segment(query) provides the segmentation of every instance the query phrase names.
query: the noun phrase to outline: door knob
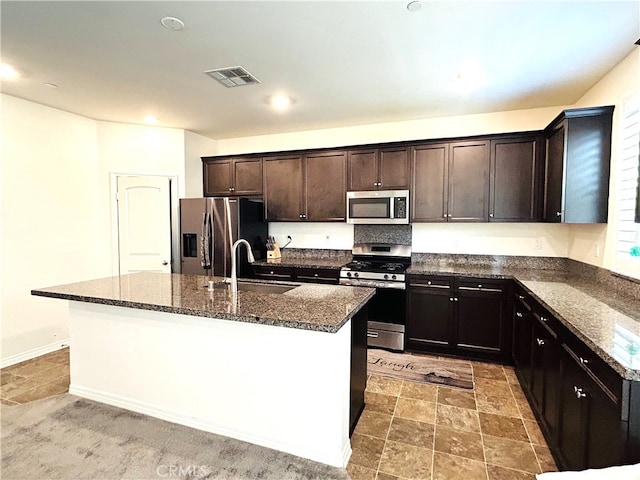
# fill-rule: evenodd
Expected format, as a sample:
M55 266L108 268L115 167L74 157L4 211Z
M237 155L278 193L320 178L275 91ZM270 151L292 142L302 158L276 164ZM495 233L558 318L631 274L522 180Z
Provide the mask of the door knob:
M168 261L164 260L162 262L163 267L164 266L168 265Z

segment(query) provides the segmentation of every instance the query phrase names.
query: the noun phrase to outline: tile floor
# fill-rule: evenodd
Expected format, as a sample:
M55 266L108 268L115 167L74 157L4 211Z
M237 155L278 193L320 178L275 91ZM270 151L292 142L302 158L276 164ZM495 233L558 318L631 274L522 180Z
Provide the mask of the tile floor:
M418 383L377 376L369 376L365 396L366 406L352 437L352 456L347 469L353 480L535 480L535 473L556 470L556 466L512 368L486 363L472 362L475 385L473 390L458 389Z
M347 469L353 480L534 480L536 473L557 469L512 368L472 361L475 385L473 390L456 389L377 376L369 376L365 395L366 407L352 437L353 453ZM3 405L15 405L66 392L69 385L69 350L65 349L5 368L0 371L0 398Z
M29 402L50 396L67 392L69 385L69 348L64 349L13 365L0 370L0 400L3 405L14 405Z

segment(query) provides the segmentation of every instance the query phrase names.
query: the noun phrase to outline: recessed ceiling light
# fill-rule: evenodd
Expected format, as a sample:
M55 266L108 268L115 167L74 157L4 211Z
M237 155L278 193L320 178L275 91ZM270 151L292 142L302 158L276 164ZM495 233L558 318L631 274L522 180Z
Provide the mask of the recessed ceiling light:
M293 102L289 96L281 94L277 94L270 97L268 101L270 106L277 111L286 111L290 106Z
M411 12L415 12L419 11L422 7L422 2L417 0L415 0L407 4L406 8Z
M18 77L18 73L14 68L9 65L5 64L0 64L0 78L7 79L13 79Z
M175 17L170 16L166 16L160 20L161 24L167 29L173 31L178 31L183 29L185 25L183 21Z
M155 125L158 123L158 119L154 116L149 115L144 118L144 122L149 125Z

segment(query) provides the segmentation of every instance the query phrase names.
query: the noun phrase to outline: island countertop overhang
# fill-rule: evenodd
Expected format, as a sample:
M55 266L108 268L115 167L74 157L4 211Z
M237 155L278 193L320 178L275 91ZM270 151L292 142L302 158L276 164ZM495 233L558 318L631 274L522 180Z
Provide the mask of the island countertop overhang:
M179 314L324 332L335 333L369 301L376 292L373 288L312 284L286 282L294 288L284 293L267 293L252 291L239 291L235 299L221 277L216 277L148 272L141 272L31 290L32 295L76 301ZM210 279L217 286L212 290L207 289Z

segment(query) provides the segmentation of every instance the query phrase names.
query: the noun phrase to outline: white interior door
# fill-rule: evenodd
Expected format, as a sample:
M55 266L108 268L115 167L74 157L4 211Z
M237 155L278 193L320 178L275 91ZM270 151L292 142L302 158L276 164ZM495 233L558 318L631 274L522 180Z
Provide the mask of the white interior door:
M167 177L117 176L118 241L120 274L124 274L142 271L149 271L171 273L171 244L170 181Z

